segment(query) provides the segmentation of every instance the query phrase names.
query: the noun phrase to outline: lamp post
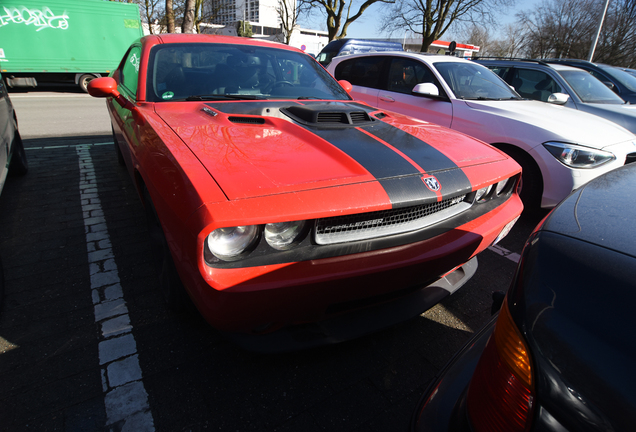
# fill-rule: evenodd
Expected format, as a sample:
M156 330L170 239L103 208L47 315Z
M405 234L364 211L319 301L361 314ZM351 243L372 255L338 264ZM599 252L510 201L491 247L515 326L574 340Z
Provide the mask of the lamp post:
M592 61L597 43L599 38L600 34L609 4L609 0L606 0L606 2L603 13L601 19L599 23L598 30L595 37L588 56L588 61Z

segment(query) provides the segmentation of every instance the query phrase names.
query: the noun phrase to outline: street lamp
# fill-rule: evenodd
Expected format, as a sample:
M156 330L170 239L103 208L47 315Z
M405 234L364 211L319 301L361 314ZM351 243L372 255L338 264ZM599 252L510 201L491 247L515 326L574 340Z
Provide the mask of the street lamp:
M604 10L601 19L599 23L598 30L595 37L588 56L588 61L592 61L597 43L599 38L603 23L605 18L609 3L609 0L606 0L606 2Z

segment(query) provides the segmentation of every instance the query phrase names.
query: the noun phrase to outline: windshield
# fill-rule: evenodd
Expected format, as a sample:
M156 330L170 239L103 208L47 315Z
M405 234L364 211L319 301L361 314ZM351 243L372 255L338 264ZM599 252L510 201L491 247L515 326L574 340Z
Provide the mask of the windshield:
M626 72L614 67L610 66L600 66L604 71L618 81L629 90L636 93L636 77Z
M152 101L207 100L317 99L340 100L350 100L349 96L331 76L311 57L302 53L274 48L243 45L199 43L190 44L169 44L157 46L152 49L149 60L147 87L147 100Z
M498 100L521 99L498 75L483 66L472 63L454 62L443 62L433 64L458 99L473 100Z
M581 70L571 71L559 71L560 74L572 88L581 100L586 103L624 104L626 102L617 95L604 84L588 72Z

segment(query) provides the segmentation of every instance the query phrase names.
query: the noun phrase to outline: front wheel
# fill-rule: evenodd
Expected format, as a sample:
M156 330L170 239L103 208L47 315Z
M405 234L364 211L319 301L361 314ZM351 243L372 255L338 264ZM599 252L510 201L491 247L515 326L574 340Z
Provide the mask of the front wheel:
M170 310L177 313L183 312L187 310L189 301L186 293L177 271L170 251L169 246L154 206L147 190L144 188L143 194L147 220L148 228L153 249L153 253L154 263L158 271L159 281L159 287L165 302Z
M543 178L540 170L533 158L521 150L512 147L500 148L516 161L522 167L522 175L520 189L520 196L523 202L525 210L529 212L535 211L540 209L541 202L543 191Z

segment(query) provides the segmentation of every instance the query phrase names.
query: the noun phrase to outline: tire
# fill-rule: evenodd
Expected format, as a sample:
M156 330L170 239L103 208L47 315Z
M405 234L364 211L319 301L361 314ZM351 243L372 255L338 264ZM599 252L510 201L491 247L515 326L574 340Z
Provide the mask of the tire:
M157 214L147 189L144 188L143 194L149 233L153 249L152 254L154 263L157 269L159 288L168 309L176 313L181 313L189 310L189 299L184 288L177 271L165 236Z
M16 131L14 136L13 145L13 151L9 167L9 173L12 175L25 175L28 171L28 163L23 143L20 136L19 132Z
M78 84L81 89L86 93L88 93L88 83L93 80L95 76L88 74L83 74L85 75L81 75L78 81Z
M118 162L120 166L125 166L125 161L117 140L113 126L111 125L112 134L114 143L115 150L117 155Z
M522 176L520 188L520 196L524 205L524 211L528 212L532 212L540 210L541 200L543 192L543 180L541 172L533 158L521 150L514 147L503 146L499 148L515 160L522 167Z

